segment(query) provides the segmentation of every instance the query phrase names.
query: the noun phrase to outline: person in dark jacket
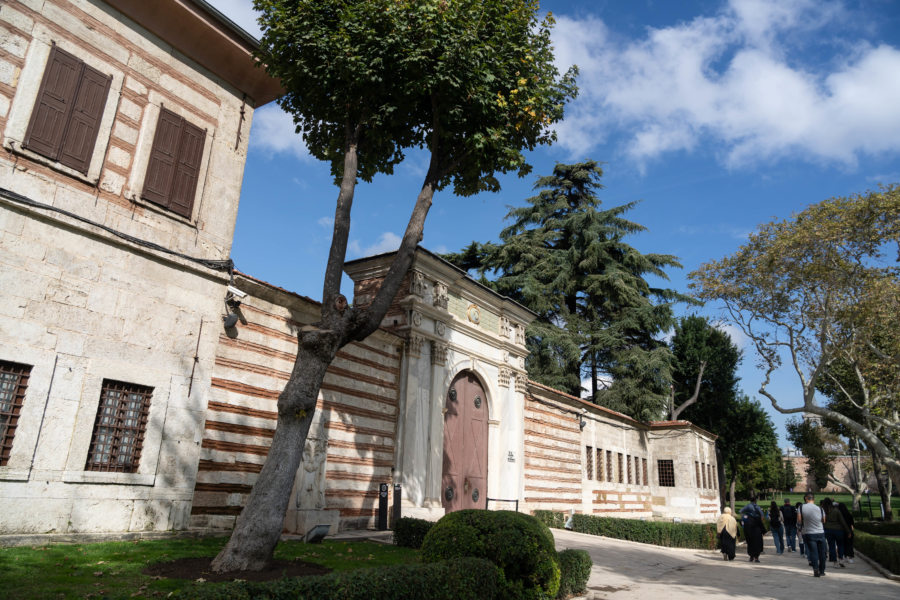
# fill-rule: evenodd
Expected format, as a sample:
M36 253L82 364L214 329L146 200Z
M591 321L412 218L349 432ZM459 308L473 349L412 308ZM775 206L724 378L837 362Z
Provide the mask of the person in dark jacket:
M829 560L833 566L845 567L844 560L845 542L849 527L845 521L840 511L834 504L831 498L826 498L821 502L821 507L825 514L826 518L824 526L825 538L828 546Z
M783 554L784 546L784 530L781 513L776 502L773 500L770 505L768 513L769 520L769 524L777 554Z
M803 502L797 502L794 507L798 518L797 522L798 532L798 539L799 551L802 557L806 555L805 548L805 544L804 537L800 531L800 521L799 517L801 509Z
M854 527L854 518L852 514L843 503L837 502L835 504L840 511L846 523L849 527L849 531L846 536L845 541L845 556L848 563L853 564L855 556L854 548L853 544L855 532Z
M763 548L763 536L765 528L763 510L757 505L757 497L754 493L750 498L750 502L746 505L740 511L748 555L751 562L759 562L759 556L762 552Z
M797 513L795 508L791 505L790 500L786 498L783 505L780 509L782 517L782 521L784 528L786 541L789 552L796 552L796 547L795 541L797 536Z

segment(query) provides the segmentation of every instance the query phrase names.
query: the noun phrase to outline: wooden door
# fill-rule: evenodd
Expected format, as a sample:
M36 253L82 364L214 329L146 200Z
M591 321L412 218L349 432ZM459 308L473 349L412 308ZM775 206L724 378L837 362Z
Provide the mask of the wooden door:
M486 500L488 421L488 411L485 393L478 379L471 372L465 371L455 377L445 397L444 434L442 483L442 504L447 512L471 508L484 508Z

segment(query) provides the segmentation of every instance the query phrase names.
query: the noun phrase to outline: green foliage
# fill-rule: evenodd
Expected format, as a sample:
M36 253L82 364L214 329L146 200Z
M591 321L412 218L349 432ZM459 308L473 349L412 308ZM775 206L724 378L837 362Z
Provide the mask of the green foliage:
M643 420L662 417L670 383L671 354L659 337L672 326L672 303L689 299L671 290L650 285L648 277L667 279L665 267L681 267L674 255L642 254L626 242L627 237L645 230L643 226L625 219L623 215L636 206L634 202L604 210L596 194L601 187L602 168L593 159L574 164L556 164L552 174L539 178L535 186L539 194L525 200L527 205L511 209L506 218L513 222L500 233L501 244L472 244L459 253L444 257L464 269L476 271L483 283L515 299L540 315L527 332L528 355L526 365L531 379L580 397L582 377L588 373L593 381L603 377L614 381L609 389L592 391L595 401Z
M172 596L202 600L293 600L299 598L307 600L370 600L374 598L390 598L394 600L417 600L424 598L439 600L475 600L501 598L500 594L503 575L497 567L487 560L467 557L426 564L412 564L328 574L320 576L289 578L266 582L237 581L216 587L201 587Z
M788 438L803 454L807 459L807 473L819 489L824 489L827 485L833 469L832 459L833 455L826 448L821 428L806 420L789 419L786 424Z
M341 178L347 144L358 144L358 176L367 182L377 173L391 173L408 148L426 147L432 152L436 190L452 182L459 196L499 188L494 172L529 171L522 151L555 140L555 133L548 127L562 118L564 104L576 94L574 68L561 77L554 64L550 35L552 16L538 21L536 0L253 0L263 29L259 58L271 75L280 79L287 92L278 102L292 116L312 155L331 164L333 175Z
M417 549L421 547L424 539L429 530L433 527L434 522L426 520L407 517L403 517L394 523L393 528L394 533L393 536L394 544L398 546L413 548Z
M425 563L467 556L488 559L503 571L505 578L503 597L509 599L537 599L555 596L559 588L560 573L552 534L546 526L535 518L525 514L509 511L462 510L446 514L426 535L422 548L422 558Z
M770 417L757 401L741 393L734 404L725 406L727 421L726 430L730 437L728 444L729 451L724 460L728 479L736 483L736 490L741 491L765 488L762 484L766 474L769 470L765 465L780 457L777 435Z
M895 536L900 537L900 522L866 521L857 520L854 525L854 529L874 535L883 536Z
M575 514L573 520L573 531L662 546L705 549L715 549L718 542L714 524L704 524L645 521ZM561 527L567 517L562 513L554 513L550 511L535 511L535 517L551 526Z
M585 592L593 563L587 551L578 549L567 549L559 552L557 556L560 569L560 586L556 597L561 599Z
M900 545L897 541L881 537L867 533L856 528L854 539L854 548L865 555L869 558L877 562L895 575L900 575Z

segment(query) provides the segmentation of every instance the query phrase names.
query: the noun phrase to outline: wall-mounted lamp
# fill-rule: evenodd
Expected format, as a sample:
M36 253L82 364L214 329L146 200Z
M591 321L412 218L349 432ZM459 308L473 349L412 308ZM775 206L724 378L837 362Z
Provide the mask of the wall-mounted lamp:
M580 431L584 429L587 423L584 417L587 413L587 409L583 408L581 410L581 414L576 417L579 421L579 425Z
M223 317L224 328L229 329L235 327L240 318L239 312L241 301L247 294L232 285L228 285L225 299L226 309L226 313Z

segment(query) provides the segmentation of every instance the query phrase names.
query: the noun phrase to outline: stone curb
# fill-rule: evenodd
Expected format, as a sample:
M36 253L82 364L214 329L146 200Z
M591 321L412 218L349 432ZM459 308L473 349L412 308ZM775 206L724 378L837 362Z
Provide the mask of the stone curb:
M872 568L889 580L900 582L900 575L894 574L877 562L862 553L857 549L853 549L856 556L861 558L867 562Z

